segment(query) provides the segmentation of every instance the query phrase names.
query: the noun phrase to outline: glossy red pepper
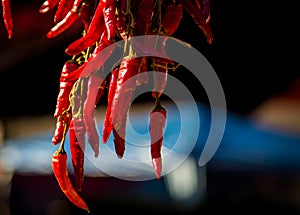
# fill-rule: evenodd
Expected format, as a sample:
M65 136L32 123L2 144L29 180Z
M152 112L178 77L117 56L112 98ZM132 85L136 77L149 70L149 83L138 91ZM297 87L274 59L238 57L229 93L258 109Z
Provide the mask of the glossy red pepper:
M62 33L70 27L79 19L79 15L78 15L81 4L83 0L75 0L71 10L70 10L64 18L53 27L51 29L47 34L48 39L49 38L52 38L56 37Z
M112 103L116 89L118 77L119 67L116 67L111 73L109 85L108 95L107 106L105 114L105 120L104 118L102 137L102 142L105 143L107 142L113 129L113 125L112 121L111 112Z
M74 0L60 0L57 7L54 17L54 23L57 23L63 20L64 18L72 8L74 3Z
M95 44L101 37L105 29L103 15L102 7L102 3L100 2L99 2L86 34L82 37L69 45L67 49L64 51L69 55L74 55L78 54L84 50Z
M95 154L95 157L98 157L99 153L99 138L96 124L95 119L96 112L95 111L98 100L102 94L104 90L106 81L103 77L98 76L98 74L94 73L92 73L88 78L87 94L85 102L84 101L83 112L84 122L87 134L89 144L90 144Z
M11 39L13 34L13 19L11 9L11 4L10 0L2 0L2 10L4 23L8 34L8 38Z
M101 0L103 15L105 23L107 35L107 39L109 40L113 40L115 36L116 32L116 13L115 15L116 9L116 1L114 0Z
M129 21L127 18L128 14L129 16L127 9L127 0L120 0L116 7L116 28L120 36L123 40L125 40L129 37L129 33L128 29Z
M78 207L87 211L88 212L90 212L88 205L86 203L73 186L68 174L67 165L67 155L63 147L60 147L59 149L55 151L52 157L52 170L53 168L54 175L60 187L60 188L64 194L72 203Z
M71 153L72 164L73 166L76 189L81 192L84 178L84 159L85 143L85 139L83 138L80 139L80 137L84 137L85 129L83 126L79 126L80 122L76 122L77 118L73 118L70 123L69 132L70 149ZM75 125L73 124L76 124L76 131L75 129Z
M45 13L52 9L53 8L58 4L60 0L46 0L46 2L45 0L39 10L40 13Z
M194 20L198 27L201 29L205 36L208 43L211 44L213 40L212 29L211 31L210 20L210 0L183 0L181 2L183 6L183 7ZM199 3L200 4L200 8L198 8ZM197 1L198 4L194 3Z
M131 99L135 90L136 86L137 77L142 60L142 58L124 58L122 59L118 75L117 85L112 104L111 113L112 120L114 128L113 130L114 134L114 141L117 154L119 158L122 158L125 148L125 136L127 115L129 108L131 104Z
M162 168L161 151L163 141L165 125L166 125L166 110L163 106L162 108L157 96L156 101L155 108L151 111L150 116L150 124L149 129L150 133L151 145L151 152L152 162L155 172L157 178L159 179L161 175Z
M69 61L66 61L61 72L60 80L59 93L57 97L57 101L54 116L56 119L56 126L52 140L52 144L56 145L62 141L63 137L63 133L65 125L68 127L72 114L70 107L70 103L69 96L74 84L78 77L78 74L76 74L76 70L77 70L79 66L76 62L72 60L67 60Z
M155 3L153 0L142 0L139 4L137 9L138 10L134 11L134 15L135 19L133 20L139 20L134 22L136 22L134 26L134 36L141 35L145 35L149 34L150 30L151 22L154 11Z
M178 28L182 19L183 13L182 5L180 4L171 4L166 6L162 21L161 25L162 25L164 33L164 34L169 36L174 34L175 32Z

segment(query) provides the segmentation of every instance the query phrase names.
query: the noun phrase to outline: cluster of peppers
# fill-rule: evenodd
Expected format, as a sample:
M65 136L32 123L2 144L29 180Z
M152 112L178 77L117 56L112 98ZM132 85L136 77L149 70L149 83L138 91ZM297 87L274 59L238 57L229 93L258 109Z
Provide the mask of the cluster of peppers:
M51 142L55 145L61 144L53 155L52 160L53 171L61 189L67 198L78 207L89 211L88 206L79 194L82 188L84 176L84 155L86 144L86 136L96 158L99 154L99 144L100 140L95 121L95 110L99 100L107 87L108 91L107 107L103 124L102 142L106 143L112 133L116 154L120 159L124 156L125 147L126 125L127 115L136 86L148 83L148 77L144 72L148 71L149 64L154 72L154 88L152 94L155 100L155 104L150 114L149 128L151 143L151 155L154 170L157 178L160 178L162 169L161 150L167 113L165 108L161 105L159 98L163 94L167 81L167 74L169 69L176 69L172 60L160 57L136 57L136 44L128 44L125 49L120 64L110 70L109 79L102 73L104 65L114 48L108 49L107 53L99 60L93 61L104 49L121 40L127 41L132 37L144 35L155 35L172 36L180 24L184 9L192 17L196 24L203 32L209 45L213 39L210 24L210 0L45 0L39 9L39 13L45 13L55 8L54 25L47 34L48 39L56 37L72 26L78 21L83 23L82 36L67 47L65 51L71 58L64 63L61 73L59 91L54 117L56 118L56 128ZM10 0L2 0L4 22L10 39L12 37L13 25L10 7ZM71 157L74 170L75 186L73 186L67 172L67 155L64 146L67 133L69 134ZM164 52L163 46L160 51Z

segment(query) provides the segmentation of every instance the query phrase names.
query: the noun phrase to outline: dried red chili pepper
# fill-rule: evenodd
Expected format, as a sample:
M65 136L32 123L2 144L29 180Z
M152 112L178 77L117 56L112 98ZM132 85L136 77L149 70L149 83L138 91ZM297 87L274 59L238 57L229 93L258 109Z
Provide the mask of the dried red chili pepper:
M134 28L134 35L145 35L149 34L151 22L154 11L155 4L153 0L142 0L139 4L137 9L134 13L135 20L139 20L135 23Z
M183 14L182 5L180 4L169 4L165 9L161 25L162 25L163 29L165 35L173 35L179 26L182 19Z
M141 64L142 58L123 58L120 67L118 75L117 85L112 104L111 113L112 120L114 128L113 130L114 136L114 141L117 154L119 158L122 158L124 153L125 147L125 137L127 114L131 103L131 99L133 95L134 91L136 87L137 76L139 72L139 69Z
M88 78L87 94L86 99L84 103L83 110L84 123L86 128L87 135L89 144L90 144L95 154L95 157L98 157L99 153L99 138L96 126L95 119L95 111L98 100L102 94L104 90L106 81L105 80L105 79L99 76L95 73L92 73Z
M110 57L113 52L115 48L115 44L111 44L111 42L103 38L104 39L101 38L100 42L94 50L92 54L84 64L83 64L79 67L78 72L80 73L80 77L85 77L94 72L99 70L105 63L109 57ZM105 37L104 33L101 37Z
M52 9L53 8L58 4L60 0L46 0L42 5L39 10L40 13L45 13Z
M4 23L8 34L8 38L11 39L13 34L13 19L11 9L11 4L10 0L2 0L2 10Z
M151 111L150 116L150 124L149 129L150 133L151 145L151 152L152 162L155 172L157 178L159 179L161 175L162 168L161 151L164 134L164 131L166 123L166 110L163 106L162 108L157 95L155 106L153 110Z
M72 163L73 166L76 189L81 192L84 178L84 160L85 142L85 138L81 138L84 137L85 128L83 126L79 126L80 122L76 122L77 118L73 118L70 123L69 131L70 147ZM75 125L73 124L76 124L76 131L75 129Z
M100 1L97 6L96 10L90 24L86 34L82 37L69 45L67 49L64 51L69 55L75 55L95 44L101 37L105 29L103 15L102 7L102 3Z
M75 0L71 10L70 10L64 18L53 27L51 29L47 34L48 39L49 38L53 38L56 37L62 33L75 23L79 18L78 12L79 14L79 9L83 0Z
M67 14L72 8L74 3L74 0L60 0L54 16L54 23L57 23L61 21Z
M55 177L60 187L60 188L64 194L72 203L78 207L87 211L88 212L90 212L88 205L86 203L73 186L68 174L67 165L67 155L63 147L63 144L61 144L61 147L57 150L54 153L52 157L52 167L54 174Z
M180 2L182 3L182 4L185 9L194 20L198 27L201 29L205 36L208 43L211 44L213 40L212 29L211 31L210 20L210 0L203 0L201 1L197 0L198 2L198 6L195 2L195 0L185 0ZM201 7L199 8L198 9L199 2Z
M63 138L63 133L65 123L68 127L71 117L72 117L72 113L70 109L70 106L69 95L72 89L73 85L77 79L79 74L75 73L79 66L76 62L72 60L67 60L69 61L66 61L61 72L60 80L59 93L57 97L57 101L54 116L56 119L56 126L52 140L52 143L56 145L61 142Z
M107 103L107 107L105 115L105 117L103 125L102 140L103 143L106 143L108 140L112 130L113 130L113 125L112 121L111 112L112 103L116 89L118 77L119 67L116 67L111 73L109 85L108 98Z
M107 35L107 39L109 40L113 40L115 36L116 32L116 18L115 14L116 10L116 1L114 0L101 0L103 15L105 23Z
M116 27L118 31L119 34L123 40L126 40L128 37L129 32L128 28L129 20L127 20L127 15L129 15L127 9L127 0L121 0L118 2L120 3L116 5Z

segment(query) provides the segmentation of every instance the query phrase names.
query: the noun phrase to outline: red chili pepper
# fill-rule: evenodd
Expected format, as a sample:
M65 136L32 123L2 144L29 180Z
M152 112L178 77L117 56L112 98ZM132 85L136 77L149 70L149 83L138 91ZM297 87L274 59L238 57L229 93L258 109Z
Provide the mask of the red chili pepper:
M142 58L123 58L120 67L118 75L117 85L112 104L111 113L112 120L114 128L113 130L114 136L114 141L117 154L119 158L122 158L124 153L125 147L125 135L127 115L131 102L132 97L136 86L137 77L141 63Z
M116 7L117 12L116 13L116 27L118 31L119 34L123 40L125 40L127 39L129 35L128 34L128 23L129 25L127 18L126 20L127 4L127 0L120 0Z
M79 18L78 12L80 7L83 0L75 0L71 10L70 10L64 18L64 19L59 22L53 27L51 29L47 34L48 39L49 38L53 38L56 37L62 33L75 23Z
M80 122L76 122L77 118L73 118L70 123L69 132L70 143L70 147L72 162L73 167L74 171L74 175L76 188L79 191L83 190L82 189L83 182L84 178L84 160L85 142L85 138L80 138L85 136L84 135L85 129L83 126L79 126ZM73 124L76 124L76 132L75 129L75 125Z
M11 9L11 5L10 0L2 0L2 6L3 18L6 29L8 34L8 38L11 39L13 34L13 21Z
M105 87L105 79L99 76L95 73L93 73L88 77L87 96L85 102L84 101L83 112L84 122L86 129L88 140L95 154L95 157L98 157L99 153L99 139L98 132L96 127L95 118L95 111L96 105L98 101L97 99L99 99L103 92Z
M112 118L111 115L111 111L112 103L116 89L117 82L118 78L119 67L116 67L111 73L110 81L109 85L108 98L107 107L105 115L105 117L103 125L102 142L105 143L108 141L110 135L113 128Z
M65 125L68 126L71 118L72 117L72 113L70 109L70 105L69 96L76 79L78 78L78 74L76 74L76 71L79 66L75 61L69 60L71 61L66 61L61 72L60 81L59 93L57 99L56 107L55 111L54 116L56 119L56 126L52 140L52 144L56 145L62 141L63 137L63 133Z
M210 24L210 0L205 0L201 1L197 0L200 5L203 6L199 9L196 3L195 4L195 0L183 0L185 1L181 1L183 6L185 9L194 20L198 27L201 29L205 36L208 43L211 44L213 40L213 37Z
M64 51L69 55L74 55L78 54L89 47L96 43L98 41L105 30L102 7L102 0L97 6L96 10L90 24L86 34L82 37L69 45L67 49Z
M150 116L150 127L149 127L151 143L151 152L152 162L155 172L157 178L159 179L161 175L162 168L161 151L164 134L164 132L166 121L166 108L162 107L158 99L158 97L156 97L156 103L154 109L151 111Z
M115 14L116 10L116 1L114 0L101 0L103 15L105 23L107 35L108 40L113 40L115 36L116 32L116 18Z
M165 12L163 16L162 23L161 23L165 34L168 35L173 35L179 26L180 23L182 18L183 13L182 6L181 4L170 4L165 8Z
M60 0L46 0L42 5L39 10L40 13L45 13L52 9L53 8L58 4Z
M155 4L153 0L142 0L139 4L137 10L133 12L135 12L134 16L136 21L134 27L134 32L135 36L138 35L146 35L149 33L150 29L151 22L154 11Z
M74 3L74 0L60 0L54 16L54 23L57 23L63 20L63 19L72 8Z
M113 52L115 48L115 44L111 44L111 42L103 38L102 37L99 43L93 52L93 54L89 57L87 61L79 67L78 72L80 73L80 77L85 77L94 72L99 70L105 63L109 57L110 57ZM105 37L105 35L102 36Z
M55 151L52 157L52 170L53 168L54 175L60 187L60 188L64 194L72 203L78 207L87 211L88 212L90 212L88 205L86 203L73 186L68 174L67 165L67 155L63 147L60 147L59 149Z

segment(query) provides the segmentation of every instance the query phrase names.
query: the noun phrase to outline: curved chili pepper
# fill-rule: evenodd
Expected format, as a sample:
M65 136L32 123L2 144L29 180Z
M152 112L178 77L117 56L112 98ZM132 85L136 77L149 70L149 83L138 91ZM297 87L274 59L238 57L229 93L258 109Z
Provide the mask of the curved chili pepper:
M72 113L70 109L70 105L69 96L74 84L76 79L78 78L78 74L74 74L79 66L75 61L71 60L67 61L66 61L61 72L60 80L59 93L57 97L57 101L54 116L56 119L56 126L52 140L52 144L56 145L62 141L63 137L64 126L69 124L71 116L72 118Z
M98 70L102 67L113 52L115 48L115 44L111 44L111 42L105 39L101 39L99 43L95 49L94 50L92 54L84 64L83 64L78 68L78 72L80 75L80 77L85 77L94 72ZM105 35L102 36L105 37Z
M70 10L64 18L53 27L51 29L47 34L48 39L49 38L53 38L56 37L62 33L76 22L79 18L78 12L80 7L83 0L75 0L71 10Z
M60 0L54 16L54 23L57 23L61 21L67 14L72 8L74 3L74 0Z
M180 23L182 19L183 13L183 9L181 4L169 4L165 9L165 13L164 13L161 25L162 25L164 32L164 34L169 35L173 35L179 26Z
M58 4L60 0L46 0L42 5L39 10L40 13L45 13L52 9L53 8Z
M117 154L119 158L122 158L124 153L125 147L125 135L127 115L131 103L131 99L135 90L137 77L141 63L142 58L123 58L120 67L118 75L117 85L112 104L111 113L112 120L114 128L113 127L114 138L114 142Z
M201 29L205 36L208 43L211 44L213 40L213 37L210 24L210 0L205 0L201 1L197 0L200 5L203 6L199 9L197 5L196 3L195 5L195 0L184 0L180 2L182 2L183 8L185 8L185 9L193 19L199 28Z
M116 18L115 14L116 10L116 1L114 0L101 0L103 15L105 23L107 35L108 40L110 40L114 39L116 32Z
M86 203L73 186L68 174L67 165L67 155L63 147L60 147L59 149L55 151L52 157L52 167L54 174L55 177L60 187L60 188L64 194L72 203L78 207L87 211L88 212L90 212L88 205Z
M125 40L127 39L129 35L127 34L129 33L127 27L128 29L128 20L127 20L125 15L127 11L126 12L127 6L127 1L129 0L120 0L116 7L116 29L117 29L119 34L123 40Z
M116 67L111 73L109 86L108 97L107 107L105 115L105 117L103 125L102 140L103 143L106 143L108 140L112 130L113 130L113 125L112 121L111 112L112 103L116 89L117 82L118 78L119 67Z
M13 34L13 21L11 9L11 4L10 0L2 0L2 10L4 23L8 34L8 38L11 39Z
M142 0L139 4L137 9L135 12L134 17L135 15L135 20L137 20L139 21L135 22L134 28L134 32L135 36L138 35L145 35L149 34L151 22L154 11L155 4L153 0Z
M85 102L84 101L83 112L84 122L86 129L88 140L95 154L95 157L98 157L99 153L99 138L96 126L95 119L95 110L97 102L100 97L99 95L102 95L105 85L105 79L101 77L94 73L92 73L89 77L88 81L87 92L87 96Z
M70 148L71 154L72 163L74 171L74 174L76 189L81 192L84 178L84 159L85 143L85 139L83 138L79 138L84 136L85 128L83 127L79 127L79 123L75 121L78 119L76 118L72 118L69 129ZM75 125L73 124L76 124L76 132L75 129Z
M152 162L155 172L157 178L159 179L161 175L162 168L161 151L164 133L164 130L166 122L166 108L162 107L158 99L158 97L156 97L156 101L154 109L151 111L150 116L150 124L149 129L150 133L151 145L151 152Z
M96 43L99 40L105 29L103 16L102 5L102 0L97 6L96 10L90 24L86 34L82 37L69 45L67 49L64 51L69 55L74 55L78 54L89 47Z

